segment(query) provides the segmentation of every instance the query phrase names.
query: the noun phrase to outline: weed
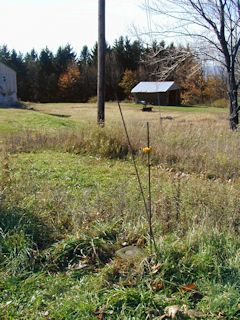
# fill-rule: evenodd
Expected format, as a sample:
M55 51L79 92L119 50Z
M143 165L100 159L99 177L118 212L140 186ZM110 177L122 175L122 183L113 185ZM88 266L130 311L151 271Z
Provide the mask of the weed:
M114 247L112 243L103 239L99 237L92 237L89 235L82 235L81 239L75 238L65 239L46 250L41 253L40 260L40 264L45 266L48 270L54 271L65 270L67 269L72 270L79 270L87 268L89 269L95 268L100 265L108 262L113 255L114 251Z

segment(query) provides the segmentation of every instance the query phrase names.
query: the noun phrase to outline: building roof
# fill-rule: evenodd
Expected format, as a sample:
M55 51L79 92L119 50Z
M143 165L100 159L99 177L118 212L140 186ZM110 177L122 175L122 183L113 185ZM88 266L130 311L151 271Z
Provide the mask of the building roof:
M160 82L141 82L136 85L131 91L133 93L149 93L166 92L170 90L172 90L181 89L173 82L175 81L164 81Z

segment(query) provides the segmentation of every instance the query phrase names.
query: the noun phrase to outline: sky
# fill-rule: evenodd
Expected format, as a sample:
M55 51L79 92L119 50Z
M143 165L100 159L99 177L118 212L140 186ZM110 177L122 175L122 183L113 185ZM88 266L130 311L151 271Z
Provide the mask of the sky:
M91 50L98 39L98 0L0 0L0 46L6 44L9 49L24 53L28 52L33 48L38 52L47 46L51 51L56 52L58 47L66 45L68 43L72 46L75 52L80 53L81 49L86 44ZM147 17L146 13L141 6L144 2L143 0L106 0L106 40L108 44L112 45L115 39L117 39L121 36L127 36L132 40L136 38L136 34L133 30L133 25L143 29L147 24Z

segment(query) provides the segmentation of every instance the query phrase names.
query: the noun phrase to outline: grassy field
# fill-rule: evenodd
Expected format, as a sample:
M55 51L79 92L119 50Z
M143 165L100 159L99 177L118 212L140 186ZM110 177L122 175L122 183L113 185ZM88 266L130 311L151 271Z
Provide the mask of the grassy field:
M195 106L189 107L181 106L176 107L172 106L158 107L153 107L153 112L141 112L142 105L126 103L121 103L126 113L125 112L126 121L134 122L151 121L155 122L160 120L161 117L171 116L174 120L181 121L189 121L193 120L192 114L194 113L194 119L207 120L205 119L212 120L220 119L225 121L227 117L227 110L223 109L203 106ZM91 122L95 123L97 113L96 108L96 104L83 104L61 103L37 104L27 104L26 105L38 111L49 114L62 115L68 116L69 118L79 122ZM106 103L106 121L107 125L121 121L117 103Z
M0 205L0 319L9 319L158 319L239 319L240 315L240 160L240 132L229 132L226 110L202 107L156 107L152 113L143 113L138 105L122 104L124 114L144 191L147 197L147 159L141 150L146 144L146 121L150 123L152 154L152 180L153 226L158 252L151 252L148 233L148 224L129 149L123 129L117 105L111 102L106 105L106 128L96 128L96 106L89 104L27 104L27 109L0 109L1 166ZM117 252L126 245L133 245L138 251L133 258L121 258Z

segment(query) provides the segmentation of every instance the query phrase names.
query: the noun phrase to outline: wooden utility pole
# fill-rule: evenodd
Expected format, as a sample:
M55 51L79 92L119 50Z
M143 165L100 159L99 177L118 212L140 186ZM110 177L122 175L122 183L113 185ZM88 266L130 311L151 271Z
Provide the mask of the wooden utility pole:
M97 86L98 108L98 112L97 119L98 123L100 126L104 126L105 116L105 53L106 49L105 34L105 0L99 0L98 3L98 71Z

